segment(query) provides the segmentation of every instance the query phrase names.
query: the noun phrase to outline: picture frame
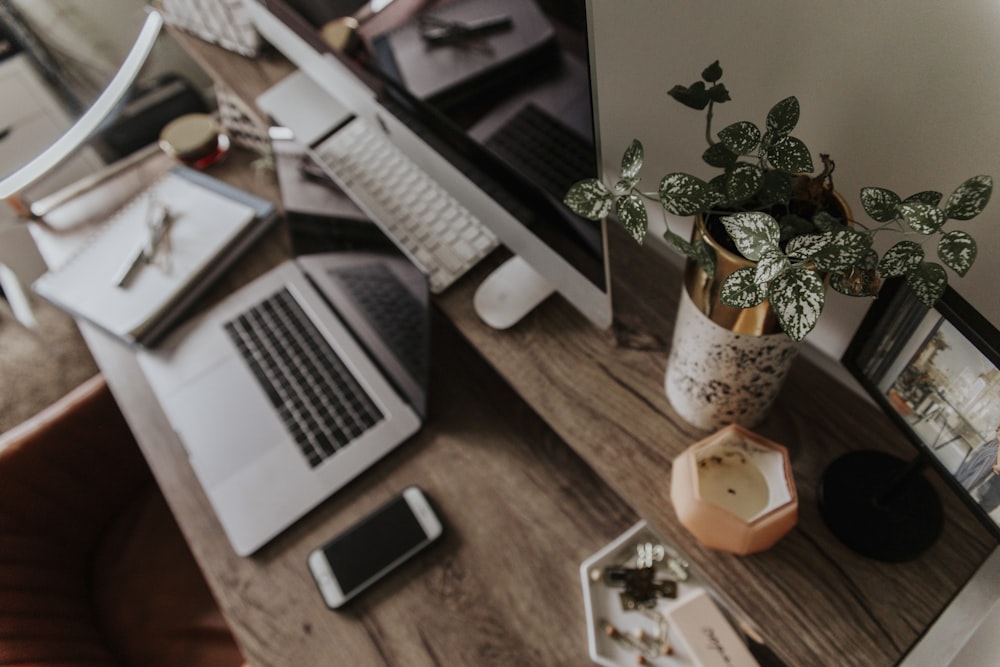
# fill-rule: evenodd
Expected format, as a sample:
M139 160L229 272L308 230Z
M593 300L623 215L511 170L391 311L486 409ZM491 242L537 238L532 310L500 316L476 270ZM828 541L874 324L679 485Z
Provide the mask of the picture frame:
M1000 332L950 286L932 309L926 307L901 278L889 280L864 318L841 361L879 405L996 537L1000 538L1000 454L997 447L1000 436Z

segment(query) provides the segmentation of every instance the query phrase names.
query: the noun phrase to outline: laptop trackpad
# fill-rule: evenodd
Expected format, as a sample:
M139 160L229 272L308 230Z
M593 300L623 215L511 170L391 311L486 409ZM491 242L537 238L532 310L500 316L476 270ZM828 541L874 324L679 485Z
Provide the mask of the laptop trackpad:
M271 405L253 377L238 357L231 357L207 372L202 374L163 401L163 407L185 446L200 481L207 487L217 484L245 466L251 464L271 448L289 440L289 436L273 411Z

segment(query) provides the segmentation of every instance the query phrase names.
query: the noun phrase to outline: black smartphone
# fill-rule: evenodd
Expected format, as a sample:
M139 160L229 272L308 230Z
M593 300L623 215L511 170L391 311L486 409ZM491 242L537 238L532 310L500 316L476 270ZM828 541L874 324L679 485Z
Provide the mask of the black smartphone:
M336 609L438 538L444 529L426 496L419 488L411 486L387 503L344 531L324 545L312 551L308 558L308 566L328 607Z

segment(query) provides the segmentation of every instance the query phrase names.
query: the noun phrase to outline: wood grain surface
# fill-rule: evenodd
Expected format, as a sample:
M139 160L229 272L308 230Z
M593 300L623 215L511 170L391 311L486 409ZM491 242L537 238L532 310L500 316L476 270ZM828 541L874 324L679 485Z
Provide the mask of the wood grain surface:
M556 297L511 330L498 334L479 322L470 308L476 277L441 299L443 308L462 333L571 448L644 518L681 547L760 629L767 641L789 665L887 665L896 663L996 544L990 535L933 472L927 472L945 504L945 529L942 538L923 557L906 564L882 564L852 553L828 531L817 509L817 487L823 468L841 453L860 448L882 449L909 458L917 454L883 413L800 356L768 418L755 430L790 449L800 503L799 525L774 548L759 555L740 557L706 550L680 526L669 500L669 477L673 457L707 434L687 424L672 409L664 394L663 380L680 283L680 271L656 252L639 248L614 228L611 237L616 322L610 332L598 331L561 299Z
M579 665L588 663L579 569L581 562L636 521L638 515L580 460L454 331L446 318L438 317L433 330L430 418L421 433L248 559L234 555L160 409L141 386L118 382L115 390L142 442L142 447L251 665ZM306 568L307 553L410 484L417 484L431 496L446 526L442 539L338 612L327 610Z
M431 418L420 434L251 558L235 557L193 476L182 449L127 349L90 329L84 331L249 661L254 665L588 665L578 564L641 516L678 545L757 626L773 650L789 665L894 665L996 544L932 472L946 509L945 534L931 550L913 562L889 566L852 554L827 531L816 507L816 488L823 468L843 451L872 447L910 456L915 452L877 409L800 357L767 421L756 430L790 449L801 504L799 526L769 552L740 558L703 549L677 522L668 497L671 460L705 434L680 420L664 397L663 376L680 282L679 271L652 251L637 248L616 231L612 236L616 323L610 331L598 331L559 297L552 298L510 331L496 332L481 323L472 310L472 292L500 257L493 257L436 300ZM326 610L305 569L306 553L407 485L420 484L438 504L447 526L445 539L339 613ZM263 65L182 36L178 40L224 82L254 80L240 91L251 101L272 73L285 71L280 63ZM214 293L216 299L289 253L287 234L280 229L256 248ZM242 169L233 155L225 167L229 177L266 196L277 196L273 185Z

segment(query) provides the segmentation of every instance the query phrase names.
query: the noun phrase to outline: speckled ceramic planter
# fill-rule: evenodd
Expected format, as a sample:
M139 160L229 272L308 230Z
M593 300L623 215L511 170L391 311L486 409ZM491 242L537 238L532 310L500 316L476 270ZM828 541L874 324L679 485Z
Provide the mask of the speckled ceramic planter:
M719 295L722 283L734 271L754 264L717 243L707 231L700 217L695 224L694 239L704 238L715 251L717 261L715 275L707 275L694 261L688 261L665 379L666 394L675 410L688 422L700 428L713 430L732 423L751 429L765 417L781 387L800 346L780 331L776 317L766 301L755 308L737 309L722 304Z
M736 333L714 322L696 307L684 288L680 301L665 381L666 394L672 406L689 423L703 429L717 429L730 423L752 428L766 416L800 347L783 333L760 335Z

